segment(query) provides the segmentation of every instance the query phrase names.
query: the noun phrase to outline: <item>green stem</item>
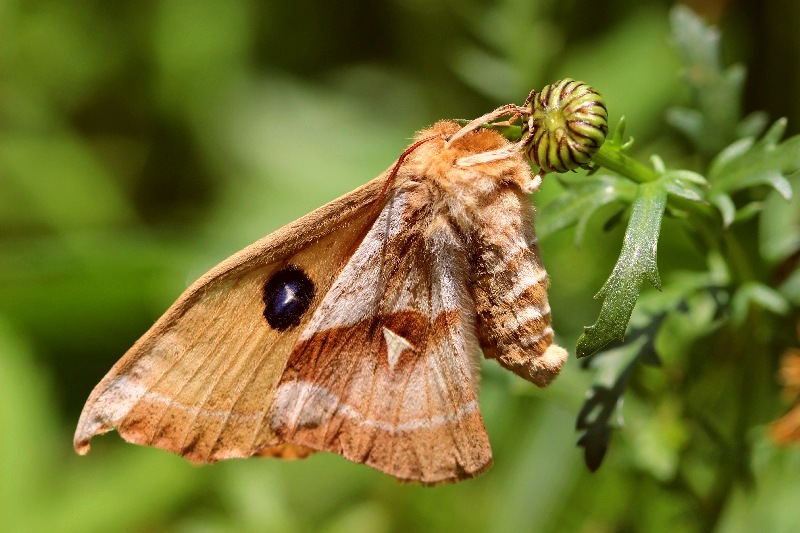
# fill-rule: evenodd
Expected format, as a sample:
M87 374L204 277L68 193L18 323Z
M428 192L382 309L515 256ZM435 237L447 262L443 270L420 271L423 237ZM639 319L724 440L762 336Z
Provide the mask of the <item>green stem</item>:
M610 170L624 177L641 184L657 180L660 176L655 170L624 153L620 146L614 142L605 142L592 158L592 163ZM718 218L715 211L710 205L696 202L680 197L669 197L672 205L687 212L698 215L704 219L716 221Z
M625 154L618 141L609 140L602 144L592 158L592 163L598 166L603 167L635 182L642 184L657 180L660 176L653 168ZM699 216L707 221L718 221L716 210L709 205L695 202L679 197L671 197L670 201L673 206L685 211ZM488 124L484 127L497 131L513 142L518 142L522 134L522 128L517 125Z
M601 145L597 152L592 156L592 163L606 168L639 183L645 183L657 180L659 176L653 169L631 157L625 154L618 144L609 140ZM522 129L519 125L487 124L485 128L497 131L513 142L518 142L522 135Z
M602 145L592 158L593 163L613 171L627 178L640 183L645 183L657 180L659 176L654 170L624 153L619 146L611 142L607 142Z

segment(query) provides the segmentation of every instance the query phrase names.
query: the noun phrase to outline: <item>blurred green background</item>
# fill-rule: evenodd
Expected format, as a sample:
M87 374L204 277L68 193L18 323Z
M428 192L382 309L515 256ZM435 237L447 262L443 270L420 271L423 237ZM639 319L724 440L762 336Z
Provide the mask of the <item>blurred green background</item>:
M800 454L774 450L760 430L753 430L755 481L709 499L690 490L704 484L703 467L689 485L677 478L682 447L692 436L681 422L681 398L668 392L658 404L626 402L626 429L617 433L603 468L589 475L575 442L574 419L592 379L573 359L556 385L542 392L490 364L485 365L481 401L496 465L478 480L432 489L397 484L391 478L328 454L290 463L268 460L231 461L199 468L159 450L126 445L115 434L94 440L92 453L83 459L72 452L71 437L81 408L93 385L191 282L223 258L273 230L373 178L393 162L417 130L442 118L472 118L510 101L521 103L529 91L566 76L588 81L604 93L613 124L624 113L639 159L657 151L672 165L692 166L687 146L664 122L665 109L686 100L677 54L669 43L668 1L510 0L416 0L380 2L257 2L253 0L0 1L0 529L4 531L694 531L776 531L796 523L800 483ZM748 65L745 110L766 110L773 119L788 115L790 135L800 129L800 3L696 0L689 5L723 30L724 60ZM543 254L552 278L551 301L560 344L572 347L583 326L593 323L600 305L592 299L615 262L623 229L607 232L597 227L578 250L569 231L542 240ZM703 262L668 220L659 245L660 268ZM552 179L535 200L542 205L560 191ZM662 370L646 369L644 380L659 381Z

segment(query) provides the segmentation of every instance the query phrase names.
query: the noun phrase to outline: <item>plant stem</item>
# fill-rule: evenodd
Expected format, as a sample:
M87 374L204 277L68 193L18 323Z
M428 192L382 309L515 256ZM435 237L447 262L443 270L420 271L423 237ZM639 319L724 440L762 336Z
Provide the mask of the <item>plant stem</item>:
M654 170L633 158L625 154L619 146L612 142L607 142L602 145L592 158L592 162L598 165L613 171L627 178L640 183L645 183L657 180L659 176Z
M616 142L605 142L592 158L592 163L608 169L624 177L641 184L657 180L660 176L655 170L624 153L621 147ZM682 210L698 215L706 220L717 220L716 212L709 204L700 203L680 197L671 196L670 201L672 205Z
M600 146L598 150L592 157L592 163L606 168L639 183L645 183L657 180L659 176L653 169L624 153L622 148L615 142L609 140ZM497 131L513 142L518 142L522 135L522 128L516 125L496 124L486 124L485 128Z

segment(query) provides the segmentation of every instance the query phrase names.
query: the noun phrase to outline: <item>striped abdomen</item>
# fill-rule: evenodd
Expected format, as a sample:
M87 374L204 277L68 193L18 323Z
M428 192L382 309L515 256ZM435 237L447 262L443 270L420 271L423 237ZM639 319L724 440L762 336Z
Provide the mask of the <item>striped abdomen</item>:
M496 192L481 211L483 220L474 229L475 254L473 258L473 291L478 319L478 332L480 343L486 357L496 359L505 367L539 386L546 386L556 377L567 356L565 350L552 344L554 334L550 324L550 309L546 293L548 278L541 261L532 222L526 214L529 208L526 197L506 188Z

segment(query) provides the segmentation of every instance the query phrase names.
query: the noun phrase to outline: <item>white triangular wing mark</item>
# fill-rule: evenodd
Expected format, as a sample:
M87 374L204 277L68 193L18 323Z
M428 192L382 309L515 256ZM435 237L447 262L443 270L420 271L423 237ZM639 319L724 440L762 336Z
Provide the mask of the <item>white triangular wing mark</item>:
M387 346L387 355L390 371L393 371L403 351L407 349L413 350L414 346L406 339L387 328L383 326L382 330Z

